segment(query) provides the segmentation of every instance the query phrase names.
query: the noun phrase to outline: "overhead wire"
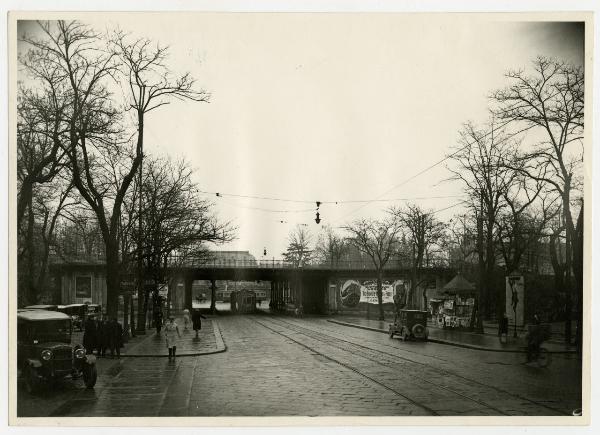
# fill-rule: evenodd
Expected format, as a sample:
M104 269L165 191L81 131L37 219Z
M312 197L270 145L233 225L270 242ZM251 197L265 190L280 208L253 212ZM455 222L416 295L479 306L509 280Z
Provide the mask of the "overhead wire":
M426 172L430 170L463 151L477 142L477 140L475 140L466 144L455 151L436 162L392 187L377 197L376 199L364 204L352 211L344 215L335 221L335 223L353 214L394 190L403 185L411 181ZM494 131L502 128L509 124L513 120L508 120L492 130L482 135L478 140L485 138L494 133ZM525 131L529 130L532 127L527 127L519 130L497 142L499 144L504 142Z

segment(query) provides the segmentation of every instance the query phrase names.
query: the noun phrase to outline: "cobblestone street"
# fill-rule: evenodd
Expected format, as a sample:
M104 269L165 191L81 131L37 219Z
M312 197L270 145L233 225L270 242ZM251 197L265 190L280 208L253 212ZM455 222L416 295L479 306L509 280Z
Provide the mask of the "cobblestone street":
M328 322L323 318L296 319L263 315L247 316L222 316L212 322L217 323L228 351L221 353L178 357L174 362L159 356L107 360L94 390L86 390L81 385L67 382L31 398L20 385L19 396L21 415L39 415L42 408L52 416L300 416L367 415L396 416L431 415L567 415L580 406L580 384L566 380L580 378L579 362L573 354L555 355L551 367L540 369L523 364L523 354L487 352L431 343L404 342L376 332L352 328ZM143 342L129 352L145 346Z

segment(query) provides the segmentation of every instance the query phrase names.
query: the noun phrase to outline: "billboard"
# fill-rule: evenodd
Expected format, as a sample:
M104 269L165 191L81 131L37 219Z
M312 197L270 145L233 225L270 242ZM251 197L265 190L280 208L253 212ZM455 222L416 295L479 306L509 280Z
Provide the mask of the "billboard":
M377 284L376 280L351 280L342 281L340 287L340 296L342 304L347 307L356 307L359 303L378 304L377 291ZM407 280L396 280L394 281L382 281L382 303L393 303L395 294L401 298L405 298L411 282Z

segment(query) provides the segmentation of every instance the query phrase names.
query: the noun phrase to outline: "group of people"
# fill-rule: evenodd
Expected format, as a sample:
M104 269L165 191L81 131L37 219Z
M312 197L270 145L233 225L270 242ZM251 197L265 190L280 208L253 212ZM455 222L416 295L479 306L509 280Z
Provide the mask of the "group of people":
M181 333L179 329L179 325L175 322L175 316L170 315L167 322L164 325L164 333L169 355L169 359L176 357L177 340L181 338ZM191 316L189 310L185 309L183 313L184 331L188 331L190 324L195 332L195 339L199 338L198 334L201 328L201 319L207 319L200 312L198 309L193 310ZM162 327L162 316L158 317L161 321L156 323L157 334L160 334Z
M88 316L84 324L83 346L88 354L93 354L95 350L98 357L105 357L108 351L110 351L110 356L120 358L120 350L123 345L123 328L116 318L105 320L92 316Z

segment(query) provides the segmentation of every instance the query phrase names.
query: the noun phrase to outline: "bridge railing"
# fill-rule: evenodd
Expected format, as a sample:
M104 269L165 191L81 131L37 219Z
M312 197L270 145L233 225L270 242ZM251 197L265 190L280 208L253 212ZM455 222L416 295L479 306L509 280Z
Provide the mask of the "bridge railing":
M374 266L371 262L363 261L343 261L320 263L311 263L299 264L279 259L261 259L257 260L243 259L224 259L220 258L210 259L195 259L191 258L181 259L174 257L169 260L169 265L183 267L212 268L242 268L265 269L311 269L334 270L375 270ZM406 261L395 260L387 263L383 269L387 270L410 267ZM445 266L445 264L432 264L431 267L440 266Z

